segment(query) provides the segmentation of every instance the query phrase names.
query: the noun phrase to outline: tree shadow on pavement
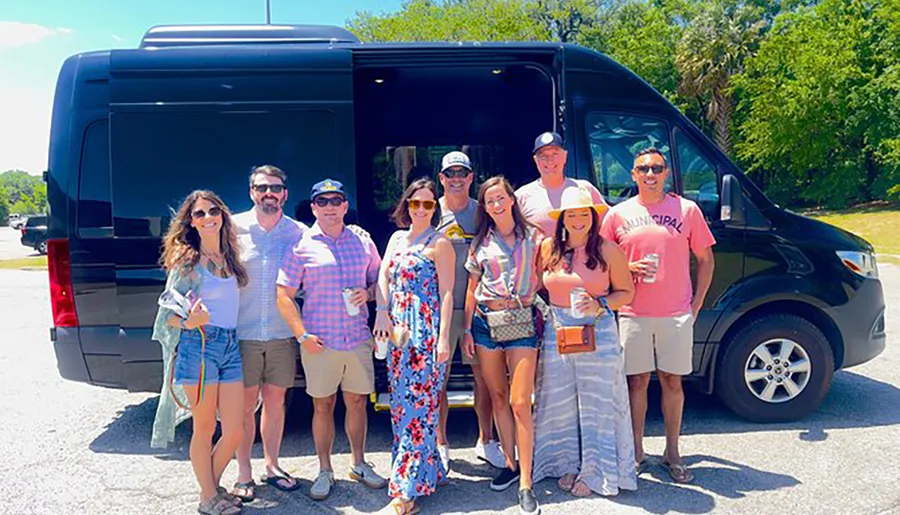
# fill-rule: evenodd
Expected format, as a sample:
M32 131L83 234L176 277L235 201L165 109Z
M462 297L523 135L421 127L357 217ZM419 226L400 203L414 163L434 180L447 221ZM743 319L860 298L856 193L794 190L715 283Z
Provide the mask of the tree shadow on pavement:
M797 421L780 423L757 423L745 420L732 413L716 396L702 394L689 387L685 387L686 398L682 429L682 435L738 434L769 431L797 430L799 439L808 442L820 442L828 439L828 430L888 426L900 424L900 409L893 408L900 405L900 387L849 371L839 371L834 374L834 378L828 394L818 409L808 416ZM664 436L664 429L658 384L651 383L647 419L646 436Z

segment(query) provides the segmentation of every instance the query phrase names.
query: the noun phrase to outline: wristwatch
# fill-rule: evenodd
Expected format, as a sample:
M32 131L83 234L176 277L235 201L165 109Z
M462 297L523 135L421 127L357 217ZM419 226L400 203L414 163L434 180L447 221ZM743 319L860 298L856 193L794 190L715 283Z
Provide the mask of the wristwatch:
M311 336L308 332L304 332L301 336L297 338L297 339L299 343L303 343L306 340Z
M471 328L465 328L464 330L464 334L471 335L472 333Z

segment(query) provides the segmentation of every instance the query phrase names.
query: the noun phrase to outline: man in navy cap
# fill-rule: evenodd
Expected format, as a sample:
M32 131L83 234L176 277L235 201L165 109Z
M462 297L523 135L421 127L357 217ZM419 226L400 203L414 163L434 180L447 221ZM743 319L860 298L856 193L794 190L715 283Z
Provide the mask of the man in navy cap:
M350 477L371 488L383 488L388 484L364 459L367 418L366 408L367 396L374 391L373 341L368 322L367 300L373 300L381 259L375 244L369 237L345 226L344 220L349 204L341 183L331 178L315 184L311 190L312 209L316 221L292 250L285 255L277 280L278 308L300 345L307 392L314 401L313 433L320 471L308 494L314 499L322 500L328 497L335 482L331 454L335 431L334 410L338 387L342 390L346 413L345 425L352 456ZM294 299L301 286L305 294L302 312L297 307Z
M533 150L533 158L540 174L538 179L516 190L516 197L523 214L527 220L540 228L546 236L552 235L557 222L549 217L549 211L559 208L563 191L570 187L583 187L590 192L595 204L607 204L595 186L586 180L567 178L565 174L567 151L562 137L557 132L544 132L535 139Z

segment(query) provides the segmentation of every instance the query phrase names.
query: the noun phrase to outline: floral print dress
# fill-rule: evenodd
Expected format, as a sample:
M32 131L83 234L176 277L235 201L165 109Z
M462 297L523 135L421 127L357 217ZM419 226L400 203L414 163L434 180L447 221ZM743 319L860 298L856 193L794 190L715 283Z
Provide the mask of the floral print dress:
M447 473L438 454L436 431L439 419L439 395L447 364L437 364L435 359L440 322L440 300L436 264L422 253L436 233L432 234L424 244L413 245L394 254L388 266L391 279L389 292L391 321L395 328L401 328L407 337L398 343L392 340L388 358L391 414L393 434L392 469L389 486L389 496L410 499L428 495L435 491L438 484L445 481Z

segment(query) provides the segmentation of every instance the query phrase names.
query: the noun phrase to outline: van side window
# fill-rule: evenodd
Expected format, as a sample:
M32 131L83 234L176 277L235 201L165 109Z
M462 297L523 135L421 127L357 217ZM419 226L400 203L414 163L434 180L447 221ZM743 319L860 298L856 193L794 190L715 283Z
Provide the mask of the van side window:
M671 163L670 147L666 124L659 120L623 114L593 112L586 115L587 134L591 150L593 181L609 204L616 204L637 194L637 187L631 177L635 154L641 150L650 147L655 147L665 154L667 161ZM673 178L671 173L666 182L666 191L673 191Z
M719 197L718 180L715 166L705 157L683 131L675 129L675 142L677 150L679 170L683 188L683 196L697 203L708 220L716 220L719 215Z
M90 125L86 131L80 168L77 219L77 224L79 228L113 227L112 216L109 147L109 128L107 120L103 120Z

